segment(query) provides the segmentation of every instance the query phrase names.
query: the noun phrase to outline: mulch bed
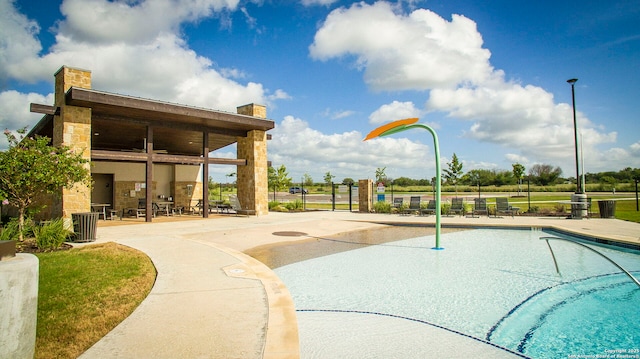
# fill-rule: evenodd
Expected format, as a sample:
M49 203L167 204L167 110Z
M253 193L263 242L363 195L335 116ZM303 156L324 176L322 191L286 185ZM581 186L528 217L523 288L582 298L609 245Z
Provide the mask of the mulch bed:
M37 246L34 240L30 239L26 239L22 242L16 242L16 253L46 253L67 250L73 248L73 246L64 242L60 247L56 248L48 249L42 249Z

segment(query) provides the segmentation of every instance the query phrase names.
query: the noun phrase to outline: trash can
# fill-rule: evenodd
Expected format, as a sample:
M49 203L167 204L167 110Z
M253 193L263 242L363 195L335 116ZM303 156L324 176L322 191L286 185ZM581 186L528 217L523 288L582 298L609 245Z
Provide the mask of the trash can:
M602 218L615 218L615 212L616 202L612 200L600 200L599 202L598 200L598 205L601 219Z
M85 213L72 213L72 219L74 231L76 235L75 242L90 242L96 240L97 223L99 216L99 212L89 212Z
M586 218L588 214L588 202L587 195L583 193L576 193L571 195L571 218L575 219L579 219Z

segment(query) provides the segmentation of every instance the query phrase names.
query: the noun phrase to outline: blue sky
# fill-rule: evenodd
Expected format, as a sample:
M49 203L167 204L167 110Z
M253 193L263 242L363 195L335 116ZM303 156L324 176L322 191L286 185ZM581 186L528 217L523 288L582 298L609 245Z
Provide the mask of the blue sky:
M640 69L640 7L636 1L489 1L366 1L304 0L300 1L184 0L66 0L60 1L0 0L0 125L11 130L34 125L41 116L28 112L30 102L52 104L53 74L63 65L91 70L94 89L234 112L237 106L252 103L266 104L269 118L277 122L267 151L274 166L285 165L294 181L309 173L319 183L328 171L338 180L374 178L376 168L386 167L388 177L432 178L435 170L433 143L427 131L410 131L362 143L367 132L392 120L416 116L438 132L443 169L454 152L463 163L463 171L478 169L511 170L512 163L522 163L527 169L536 164L560 165L566 178L576 176L570 87L565 80L576 77L576 102L584 172L617 171L627 167L640 168ZM224 181L233 168L212 165L211 174L216 181ZM224 148L211 156L235 158L235 148Z

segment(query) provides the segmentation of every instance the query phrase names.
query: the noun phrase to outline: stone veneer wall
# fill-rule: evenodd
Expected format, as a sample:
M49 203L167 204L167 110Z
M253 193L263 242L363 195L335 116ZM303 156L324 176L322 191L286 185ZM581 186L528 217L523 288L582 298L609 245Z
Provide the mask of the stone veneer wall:
M64 145L68 146L77 153L82 153L83 158L91 160L91 109L81 107L69 106L65 104L65 92L72 87L91 89L91 72L64 66L55 75L55 106L60 108L60 115L54 116L53 133L53 146ZM61 189L61 200L52 202L51 211L52 216L70 218L72 213L90 211L91 191L89 187L83 184L79 184L70 189ZM85 166L90 170L90 163Z
M135 191L135 187L136 183L141 183L145 181L114 181L115 202L113 207L118 213L122 213L122 209L127 208L137 208L139 199L145 198L145 192L144 188L139 191ZM152 181L152 190L155 190L156 183ZM135 196L131 196L131 191L135 192Z
M373 182L370 178L365 180L358 180L358 192L359 208L359 212L368 213L373 212L372 195Z
M178 207L183 207L185 212L190 212L194 206L199 202L197 201L203 197L203 186L202 182L190 181L178 181L176 182L172 182L174 197L174 205ZM187 185L192 185L193 187L190 195L188 192Z
M268 179L267 156L267 137L265 131L253 130L248 133L246 137L238 137L237 148L237 159L247 159L247 164L244 166L237 166L237 175L238 197L243 209L250 209L255 210L256 215L264 215L268 214ZM262 118L266 118L266 107L261 105L253 104L237 107L238 114L248 115Z

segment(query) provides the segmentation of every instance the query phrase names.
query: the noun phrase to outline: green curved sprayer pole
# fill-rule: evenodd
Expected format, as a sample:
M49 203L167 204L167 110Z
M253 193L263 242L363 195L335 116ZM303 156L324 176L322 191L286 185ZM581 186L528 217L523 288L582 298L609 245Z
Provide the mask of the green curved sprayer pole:
M400 120L380 127L369 134L365 139L366 140L380 136L381 137L418 127L428 130L432 134L434 143L434 149L436 164L436 233L436 241L435 246L431 249L438 250L445 249L440 246L441 222L441 174L440 155L438 138L436 132L432 128L425 124L415 123L418 119L412 119Z

